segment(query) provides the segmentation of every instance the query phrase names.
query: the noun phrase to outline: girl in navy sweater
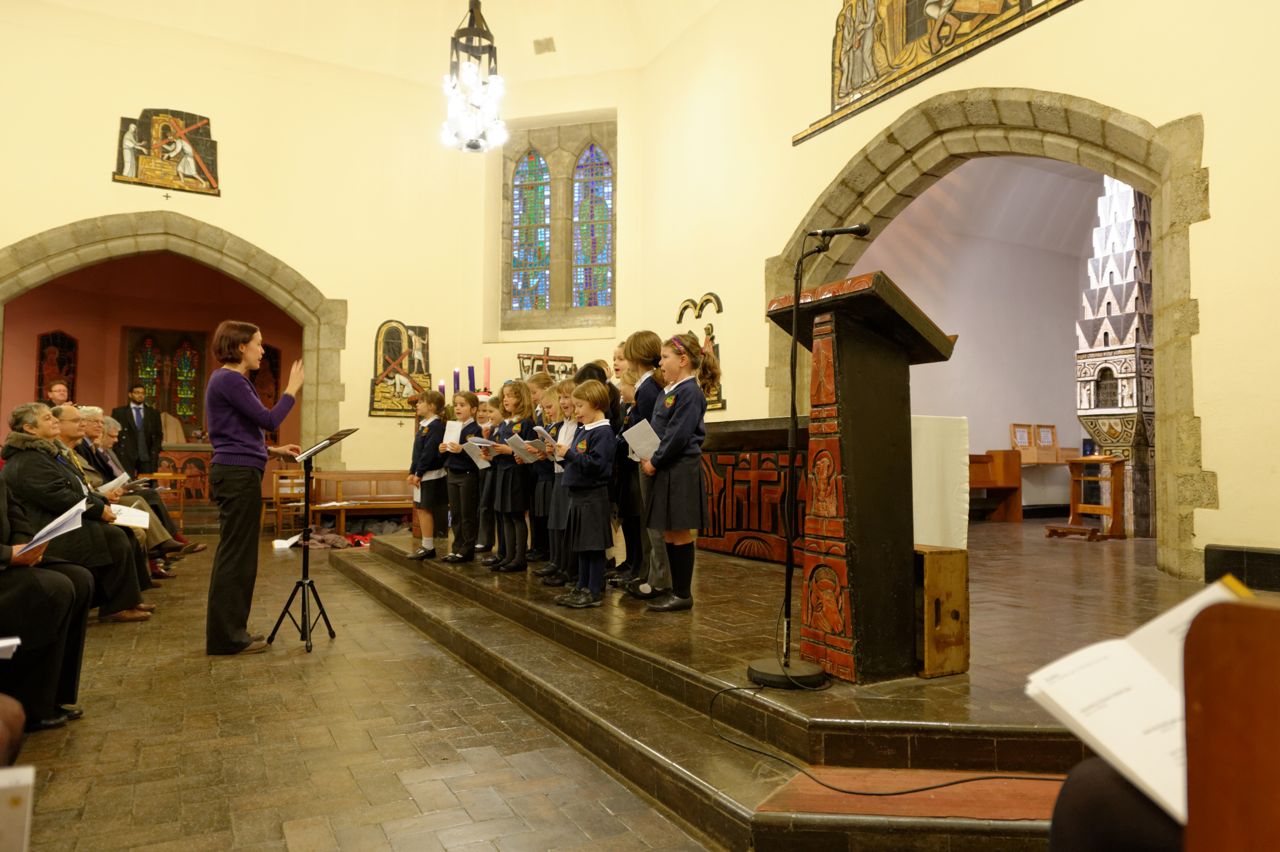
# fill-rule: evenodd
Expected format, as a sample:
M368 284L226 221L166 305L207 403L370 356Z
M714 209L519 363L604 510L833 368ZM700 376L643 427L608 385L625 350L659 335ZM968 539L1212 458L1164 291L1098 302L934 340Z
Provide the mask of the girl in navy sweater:
M563 484L564 466L555 447L548 447L548 456L554 459L554 481L548 517L550 560L543 570L536 572L542 579L544 585L558 587L566 585L577 574L572 555L565 550L565 536L569 507L569 491ZM567 448L573 440L578 426L573 410L572 394L575 388L573 380L563 380L554 387L561 420L547 429L559 445Z
M454 536L452 550L442 561L453 563L469 562L473 561L478 521L479 491L479 471L473 459L463 451L462 445L481 434L481 428L474 418L478 407L478 398L471 391L458 391L453 398L454 416L461 425L458 441L440 444L440 450L445 456L444 467L447 473L448 500Z
M651 423L660 440L660 445L651 458L641 463L642 474L653 477L647 515L648 529L662 531L672 579L671 593L653 600L648 606L649 611L664 612L687 610L692 607L691 584L695 560L694 532L706 525L706 503L701 464L701 446L705 436L704 417L707 405L705 394L718 384L720 372L713 354L702 352L698 339L692 333L682 333L667 339L661 348L660 369L668 383L661 399L654 408Z
M657 369L661 360L662 340L654 331L642 330L629 335L624 345L624 357L638 373L634 393L635 400L630 419L632 426L642 420L651 421L655 405L662 396L662 386L666 383ZM671 590L671 576L662 531L644 528L640 535L641 558L637 571L637 577L622 587L633 597L646 600L666 596ZM653 478L641 474L637 465L636 470L637 487L640 495L642 527L650 504Z
M495 446L487 448L492 462L493 476L494 506L504 530L502 543L504 551L482 561L495 572L508 573L524 572L527 568L526 558L528 535L525 513L529 509L531 480L524 469L518 466L513 450L506 442L515 434L525 440L535 440L532 400L528 386L522 381L513 381L502 387L502 409L506 417L499 426L494 437Z
M612 545L611 508L609 493L616 451L615 436L606 414L612 397L601 382L590 380L577 386L571 395L580 427L573 443L568 448L556 443L556 455L564 460L563 484L569 495L569 508L565 537L565 550L576 557L578 568L578 589L557 599L557 603L572 608L599 607L602 603L605 567L605 551Z
M421 534L421 547L409 557L418 561L436 557L434 538L438 528L447 535L444 515L447 504L446 473L443 468L444 458L439 449L444 435L444 422L441 418L445 404L443 395L434 390L426 390L419 395L416 410L421 421L415 438L408 481L418 487L418 496L414 504Z

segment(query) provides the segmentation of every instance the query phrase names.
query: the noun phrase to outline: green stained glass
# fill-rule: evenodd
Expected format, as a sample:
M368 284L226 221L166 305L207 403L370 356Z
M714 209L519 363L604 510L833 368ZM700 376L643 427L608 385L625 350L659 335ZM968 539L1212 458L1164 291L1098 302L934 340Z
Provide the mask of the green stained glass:
M513 214L512 237L511 310L544 310L550 307L549 293L550 285L551 198L549 169L545 160L536 150L530 149L518 163L513 176L512 188Z

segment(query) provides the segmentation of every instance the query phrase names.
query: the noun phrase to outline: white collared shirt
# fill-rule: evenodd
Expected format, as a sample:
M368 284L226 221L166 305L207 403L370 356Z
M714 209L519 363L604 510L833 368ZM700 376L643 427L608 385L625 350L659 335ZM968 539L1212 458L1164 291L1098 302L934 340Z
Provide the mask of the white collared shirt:
M576 420L577 419L569 418L562 421L560 430L557 437L557 445L567 448L572 445L574 436L579 425ZM561 461L555 460L555 474L563 474L563 466Z
M682 384L695 378L692 374L684 378L666 386L664 389L664 393L669 393L681 384Z

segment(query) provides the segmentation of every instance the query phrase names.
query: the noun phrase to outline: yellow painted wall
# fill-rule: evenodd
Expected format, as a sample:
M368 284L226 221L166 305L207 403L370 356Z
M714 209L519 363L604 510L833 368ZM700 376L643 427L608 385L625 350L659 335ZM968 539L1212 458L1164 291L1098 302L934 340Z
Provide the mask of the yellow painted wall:
M641 326L668 331L680 300L714 290L724 298L727 313L715 321L725 360L726 417L765 415L763 269L834 175L868 140L913 104L940 92L982 86L1021 86L1091 98L1158 125L1192 113L1204 115L1213 218L1192 228L1193 295L1201 306L1201 333L1193 341L1196 409L1203 420L1204 468L1218 473L1221 508L1197 513L1197 542L1280 546L1270 510L1280 503L1280 444L1274 438L1280 414L1280 354L1271 342L1280 296L1269 281L1280 257L1269 214L1280 183L1267 157L1277 140L1270 91L1280 69L1264 18L1182 2L1086 0L794 149L789 138L827 111L829 53L838 0L723 0L644 67L584 77L509 82L511 121L536 122L549 116L615 111L619 125L619 328L594 340L553 341L552 349L586 359L608 355L616 335ZM327 296L349 300L343 421L367 431L344 455L352 466L393 466L403 461L403 429L365 416L373 333L390 316L431 326L431 361L438 375L489 354L500 377L531 344L498 341L483 317L495 307L500 189L497 157L467 157L439 148L440 95L432 86L26 0L0 2L0 80L4 81L7 132L0 135L0 246L83 217L162 208L184 213L236 234L293 266ZM118 119L158 105L210 115L225 193L219 200L112 184Z

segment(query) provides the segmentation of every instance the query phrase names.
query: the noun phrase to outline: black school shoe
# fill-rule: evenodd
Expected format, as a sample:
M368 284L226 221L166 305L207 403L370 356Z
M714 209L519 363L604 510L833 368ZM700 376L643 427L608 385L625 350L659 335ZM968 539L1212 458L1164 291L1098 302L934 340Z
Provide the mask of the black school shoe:
M436 552L434 548L428 549L421 547L407 558L417 561L422 561L435 558Z
M564 604L566 607L576 609L593 608L602 606L602 596L595 595L589 592L589 590L581 589L580 593Z
M624 586L624 591L631 596L640 600L651 600L660 597L669 593L670 589L654 589L645 579L637 578Z
M544 566L533 571L534 576L545 577L560 573L559 572L559 567L554 563L546 563Z
M542 578L542 584L551 587L562 587L568 584L568 578L562 573L558 572Z
M571 601L578 599L587 591L580 587L576 587L566 593L559 595L554 599L555 604L562 606L569 606Z
M527 571L527 563L504 563L500 565L494 566L491 570L501 573L523 573Z
M505 563L505 557L499 554L495 554L483 558L480 563L485 566L492 567Z
M661 597L656 599L647 605L646 610L653 612L673 612L690 610L693 605L692 599L681 597L671 592L667 592Z

